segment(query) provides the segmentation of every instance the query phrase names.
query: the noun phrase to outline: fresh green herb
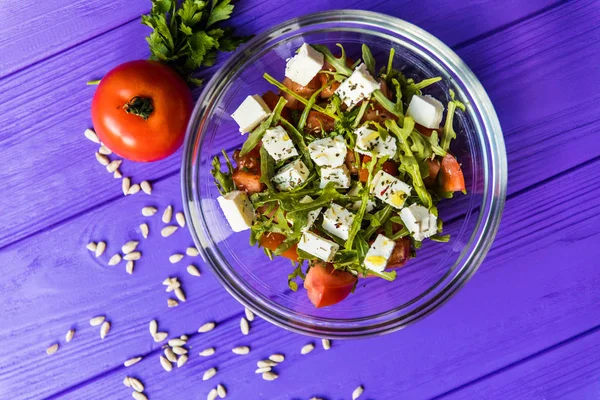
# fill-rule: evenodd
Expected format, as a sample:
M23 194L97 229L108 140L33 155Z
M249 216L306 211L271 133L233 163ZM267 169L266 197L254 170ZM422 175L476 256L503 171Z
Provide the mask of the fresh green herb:
M368 178L367 183L365 188L361 189L362 192L361 197L361 204L358 211L356 213L349 231L348 238L345 243L345 249L348 250L352 249L354 240L361 227L362 222L365 214L369 199L369 191L367 188L369 188L371 184L373 176L373 172L377 164L378 160L374 155L368 165Z
M431 78L425 79L417 83L416 83L411 79L408 80L406 88L407 97L407 101L411 101L410 100L414 94L420 95L423 88L427 87L436 83L443 79L440 77L435 77Z
M269 155L263 145L259 150L260 155L261 175L260 182L264 183L269 190L276 191L271 181L274 174L274 162L273 158Z
M303 264L299 263L291 274L288 275L288 285L291 290L296 291L297 291L298 287L298 282L297 284L296 279L299 277L302 281L305 279L305 275L302 271L302 265Z
M240 156L243 156L247 154L258 145L265 133L273 124L278 122L280 114L284 107L287 102L283 97L280 97L279 100L270 116L249 134L247 139L244 143L240 152Z
M464 113L465 107L463 103L455 99L455 94L453 90L450 90L451 101L448 104L445 124L444 125L444 134L442 137L441 147L444 151L448 151L450 145L450 141L456 138L456 133L453 127L453 121L455 113L456 108L461 109Z
M390 100L378 89L373 92L373 96L377 102L381 105L389 112L400 118L404 117L403 116L402 112L400 112L397 108L396 103L395 103Z
M341 74L347 77L352 74L352 69L346 65L346 56L345 51L342 45L338 43L337 45L341 50L342 54L340 58L335 57L327 47L323 45L311 45L314 49L320 52L324 55L325 60L335 68L337 74Z
M441 243L449 242L450 238L450 235L448 234L446 235L434 235L430 237L430 239L436 242L443 242Z
M224 195L236 189L232 178L233 172L233 167L230 160L225 151L223 153L228 169L228 173L222 172L221 169L221 163L218 155L213 158L211 173L213 176L218 189L222 195Z
M362 47L362 59L369 73L373 76L375 76L375 59L374 59L369 47L365 44L363 44Z
M393 62L395 53L395 49L391 47L388 59L387 68L385 73L386 77L390 77L391 74L393 69Z

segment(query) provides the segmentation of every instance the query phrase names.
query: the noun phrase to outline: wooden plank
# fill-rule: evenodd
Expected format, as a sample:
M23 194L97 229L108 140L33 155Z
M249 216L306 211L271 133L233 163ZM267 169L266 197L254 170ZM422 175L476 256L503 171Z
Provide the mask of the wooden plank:
M5 309L0 318L0 338L5 348L21 350L0 354L0 365L12 366L0 372L0 397L39 398L58 392L71 398L87 398L101 392L108 398L120 398L128 393L120 383L126 373L142 377L154 399L176 394L183 398L204 393L221 381L237 393L255 392L258 398L306 398L316 394L330 398L345 396L360 382L369 382L367 397L386 398L401 392L407 398L428 398L449 390L593 327L600 309L600 271L597 267L600 249L595 245L599 231L600 182L588 178L600 174L600 159L509 199L498 238L480 271L468 285L440 310L412 327L397 333L361 341L336 342L333 350L300 357L299 347L311 340L285 331L257 320L248 338L241 335L237 327L242 308L226 294L202 263L203 278L186 276L183 270L189 259L173 266L166 261L171 253L183 250L191 241L183 230L166 240L156 235L162 224L157 216L151 219L151 237L140 245L143 256L133 276L126 276L123 265L108 267L105 263L124 241L139 237L135 227L144 219L138 212L143 205L154 204L162 208L172 202L179 188L176 176L158 184L154 196L121 199L0 252L0 265L12 265L2 276ZM220 330L192 339L193 353L188 365L166 379L157 362L159 347L148 337L147 322L159 317L161 328L175 335L190 333L207 320L225 321ZM289 357L279 369L282 377L273 383L258 382L252 371L257 360L279 350ZM181 276L189 301L177 308L168 309L160 281L172 275ZM113 331L102 343L97 329L87 325L89 317L105 313L113 324ZM84 248L88 240L108 239L108 253L98 261ZM149 358L130 370L119 367L125 358L154 351ZM240 358L229 353L229 347L250 343L253 355ZM216 365L220 370L218 379L203 384L199 372ZM215 358L198 358L195 353L208 346L219 348ZM46 347L60 339L62 348L51 358L43 353ZM62 342L63 334L73 325L79 332L71 344ZM579 194L542 202L550 193L575 193ZM338 367L341 359L345 365L362 366L351 371ZM577 265L572 265L573 254L578 254Z
M0 126L7 127L0 135L0 149L5 150L4 169L0 170L0 180L5 190L13 195L0 198L0 208L5 211L0 224L0 247L21 239L99 205L119 197L120 184L106 173L93 157L94 146L80 134L91 123L88 114L93 89L82 85L85 80L98 77L120 62L147 56L144 47L127 47L132 37L143 38L145 28L136 23L124 26L67 52L62 57L48 60L0 82L0 103L5 104L6 112L0 114ZM510 192L520 190L535 182L553 175L598 154L593 135L599 122L592 106L600 102L600 95L585 83L600 74L593 64L600 55L599 46L584 46L600 29L587 15L596 11L596 3L576 1L549 11L546 17L538 17L465 48L460 51L478 74L481 69L483 82L495 103L504 127L511 169ZM177 154L166 160L148 165L124 162L123 172L139 179L157 179L177 172L181 156ZM556 90L559 83L579 86L578 95L565 93L559 102L547 102L527 113L515 110L515 104L533 104L551 96L550 89ZM525 56L541 60L534 73L519 66ZM570 54L577 47L577 63L568 64L559 54ZM275 15L267 14L262 21L267 25L276 22ZM570 29L573 20L581 20L578 29ZM521 80L520 90L507 90ZM515 41L520 37L529 38L525 42ZM577 135L568 134L577 126ZM516 40L507 42L506 35Z

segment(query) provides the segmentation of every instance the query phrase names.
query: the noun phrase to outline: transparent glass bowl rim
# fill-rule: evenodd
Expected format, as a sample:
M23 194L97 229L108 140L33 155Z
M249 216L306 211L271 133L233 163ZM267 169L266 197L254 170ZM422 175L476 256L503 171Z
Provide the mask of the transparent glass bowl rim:
M273 324L301 334L339 339L365 337L392 332L403 328L427 315L445 302L467 282L479 267L491 245L498 229L506 197L507 165L505 148L501 128L491 101L479 81L465 63L448 47L434 36L412 24L397 18L374 12L359 10L331 10L291 19L256 36L229 58L206 85L194 108L185 139L181 179L183 202L190 232L206 263L211 266L215 274L228 292L242 304ZM283 308L276 309L262 299L249 296L242 281L228 272L231 268L224 259L216 257L211 248L214 244L201 211L196 211L197 204L201 209L200 197L195 185L197 178L196 147L202 148L204 127L217 106L224 77L229 75L268 44L281 36L299 29L311 31L323 24L339 25L337 29L364 30L371 27L386 31L388 35L404 38L416 43L435 56L437 62L459 79L469 93L477 110L480 121L478 134L483 137L484 193L476 228L480 233L467 260L445 287L419 307L405 315L401 314L383 322L368 324L368 318L362 320L359 327L354 320L346 325L343 320L333 323L314 321Z

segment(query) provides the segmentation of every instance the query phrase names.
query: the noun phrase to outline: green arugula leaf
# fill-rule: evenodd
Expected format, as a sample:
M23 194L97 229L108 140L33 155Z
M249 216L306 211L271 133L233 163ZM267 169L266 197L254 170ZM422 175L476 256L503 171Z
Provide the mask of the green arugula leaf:
M261 175L260 182L264 183L270 191L276 191L271 181L274 174L274 161L272 157L271 157L263 146L260 150Z
M363 61L365 64L369 73L373 76L375 76L375 59L374 59L369 47L365 44L363 44L362 47L362 57Z
M455 99L455 94L453 90L450 90L451 101L448 104L446 118L444 126L444 134L442 137L441 147L444 151L448 151L450 144L451 140L456 138L456 133L453 127L453 121L456 109L457 108L462 109L460 110L465 111L465 107L463 103Z
M345 51L342 45L338 43L337 46L341 48L342 54L340 58L335 57L327 47L323 45L312 45L313 48L323 54L326 61L330 63L335 69L336 73L344 75L346 78L352 74L353 70L346 65L346 58Z
M232 179L233 167L229 158L223 150L223 154L228 168L228 173L221 171L221 162L218 156L213 157L211 173L213 176L219 192L223 195L232 191L235 190L235 185Z

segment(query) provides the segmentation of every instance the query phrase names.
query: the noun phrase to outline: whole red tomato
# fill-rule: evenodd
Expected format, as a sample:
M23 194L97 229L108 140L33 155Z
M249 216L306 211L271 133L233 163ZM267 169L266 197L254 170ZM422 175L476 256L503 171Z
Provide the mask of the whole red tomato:
M92 119L95 131L100 139L107 147L120 156L130 160L146 162L158 160L169 156L181 146L193 106L192 95L184 80L170 67L153 61L139 60L122 64L110 71L101 81L96 90L92 103Z

